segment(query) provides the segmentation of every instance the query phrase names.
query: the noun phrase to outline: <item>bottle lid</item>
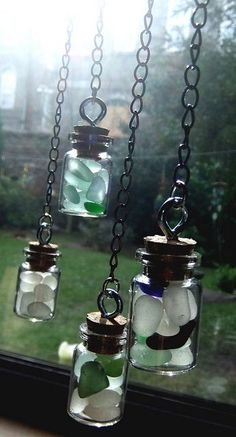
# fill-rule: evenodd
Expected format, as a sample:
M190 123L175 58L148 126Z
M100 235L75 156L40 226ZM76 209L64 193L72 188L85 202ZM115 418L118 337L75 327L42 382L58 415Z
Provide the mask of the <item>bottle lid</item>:
M90 135L98 135L107 136L109 132L109 130L105 128L95 126L85 125L75 125L74 127L74 131L81 134Z
M87 319L86 317L88 329L93 332L98 334L111 335L121 335L123 332L125 328L127 323L127 319L121 315L119 315L112 319L103 318L100 312L91 312L87 314Z
M181 280L189 278L193 275L193 270L196 265L197 260L199 259L198 255L194 250L196 244L196 240L185 238L180 238L177 240L168 240L165 236L156 235L144 237L144 241L145 247L137 249L136 254L136 259L142 262L142 264L152 269L152 274L158 276L159 280L165 283L171 281Z
M149 236L144 237L144 244L147 252L159 254L174 255L191 255L193 252L196 245L197 244L195 240L188 238L179 238L176 240L168 240L165 236L157 235Z
M105 152L112 143L112 138L108 136L109 131L108 129L95 126L91 126L83 125L85 126L76 125L73 132L69 134L69 139L72 143L74 148L75 148L82 152L99 153Z
M53 244L51 243L42 245L37 241L30 241L29 244L29 248L26 248L34 252L42 252L50 254L56 254L58 250L58 246L57 244Z

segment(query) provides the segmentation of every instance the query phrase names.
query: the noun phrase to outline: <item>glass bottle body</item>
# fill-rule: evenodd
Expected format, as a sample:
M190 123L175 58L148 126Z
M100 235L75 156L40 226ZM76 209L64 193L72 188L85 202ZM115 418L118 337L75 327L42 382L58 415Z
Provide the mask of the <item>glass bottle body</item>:
M66 214L87 217L97 217L106 216L107 212L111 173L112 165L111 158L106 151L100 153L88 152L82 152L75 148L65 154L63 166L59 199L59 211Z
M181 274L171 280L163 280L163 276L157 274L154 266L146 265L142 274L135 276L132 282L130 291L131 295L129 313L129 335L130 347L128 360L134 367L159 374L163 374L172 375L187 372L195 367L197 363L198 347L198 338L202 296L200 282L192 276L189 269L187 269L187 276L181 278Z
M119 336L115 339L105 335L90 333L83 323L81 326L81 336L83 340L74 350L73 362L71 374L68 402L68 414L76 420L85 424L97 427L104 427L113 425L122 419L124 410L127 381L127 373L128 365L125 354L125 350L124 335ZM114 345L106 349L107 342ZM102 343L105 347L100 348Z
M14 312L19 316L34 322L51 320L54 317L60 278L60 270L56 264L59 253L57 250L52 253L42 251L38 251L38 246L36 251L28 249L25 249L26 261L22 263L18 270L15 300L14 308Z

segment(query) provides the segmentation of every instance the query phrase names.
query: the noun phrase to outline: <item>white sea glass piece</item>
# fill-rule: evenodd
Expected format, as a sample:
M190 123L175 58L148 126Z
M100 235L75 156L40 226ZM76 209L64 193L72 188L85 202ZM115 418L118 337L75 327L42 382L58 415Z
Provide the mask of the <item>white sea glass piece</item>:
M123 382L123 375L121 375L117 377L112 377L108 376L109 384L109 389L118 391L121 386L122 386Z
M39 284L35 286L34 291L35 297L36 299L34 300L41 302L47 302L51 300L55 297L55 293L48 285L44 284Z
M87 192L87 199L91 201L96 203L100 203L103 201L106 194L106 188L104 180L99 176L95 176Z
M179 287L175 285L170 285L165 291L163 295L163 305L167 315L175 325L182 326L188 323L191 315L189 302L187 290L184 288Z
M161 350L159 351L151 349L147 346L144 344L137 343L131 347L130 354L132 359L137 363L146 367L154 367L159 366L165 364L169 362L171 358L171 354L169 350Z
M106 408L112 406L118 406L120 401L121 397L116 391L108 389L105 389L88 397L89 405L90 405L97 408L102 408L102 407Z
M78 204L80 201L80 196L76 188L72 185L66 185L63 190L63 193L66 199L70 202L74 204Z
M100 171L101 169L102 168L100 163L92 159L83 159L83 163L94 173L96 173Z
M51 310L47 304L40 302L34 302L30 304L29 304L27 308L29 316L33 318L40 319L47 319L49 318L51 314Z
M74 389L73 394L72 394L69 407L70 411L76 414L81 413L88 403L87 398L81 399L78 394L78 388Z
M21 272L20 277L21 280L25 282L31 283L36 285L37 284L41 282L42 278L42 274L38 273L40 272L36 272L24 271L26 272Z
M49 273L45 275L42 281L42 284L48 285L52 290L55 290L57 287L57 279L53 274Z
M197 306L194 295L193 294L191 290L187 290L189 302L190 310L190 320L192 320L196 318L197 314Z
M133 331L138 335L145 337L152 335L156 330L159 324L162 317L163 311L163 307L162 302L158 299L154 298L150 296L145 295L139 297L135 303L134 308Z
M175 325L168 317L165 311L166 310L164 310L162 318L160 322L156 331L159 334L163 336L173 336L177 334L180 330L179 326Z
M78 159L70 159L68 162L68 170L74 174L74 175L83 180L89 182L93 179L93 174L91 170L86 166L82 160Z
M51 310L52 313L54 311L56 302L55 301L55 295L54 298L52 300L48 301L47 300L47 305Z
M28 315L28 305L34 302L35 300L35 296L33 292L26 292L25 294L24 292L21 298L20 305L20 312L23 314Z
M140 290L142 289L137 289L137 290L133 298L133 306L136 302L137 300L140 296L145 296L145 294Z
M20 283L20 287L23 292L33 292L35 285L35 283L22 281Z
M171 359L169 363L170 364L180 366L184 366L192 364L193 360L193 355L189 347L183 347L179 349L174 349L170 350L172 355Z
M84 414L85 414L91 419L95 421L102 422L106 422L114 420L120 416L120 409L119 407L99 408L95 408L90 405L87 405L84 410Z

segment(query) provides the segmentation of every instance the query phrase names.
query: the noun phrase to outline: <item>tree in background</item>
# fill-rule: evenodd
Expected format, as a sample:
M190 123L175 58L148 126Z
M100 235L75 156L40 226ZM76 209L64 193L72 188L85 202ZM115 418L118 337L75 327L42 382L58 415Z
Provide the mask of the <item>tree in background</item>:
M236 89L234 74L236 67L236 41L235 30L231 31L230 23L236 13L235 1L214 2L209 10L208 27L205 32L199 63L201 74L199 85L200 100L196 112L196 120L190 140L192 153L189 163L191 174L189 189L190 194L188 202L191 218L188 230L190 236L193 231L204 256L203 260L208 263L229 262L235 264L232 235L236 232L235 209L236 161L235 139L236 129L235 123ZM183 75L185 67L189 62L189 39L180 48L172 46L172 50L158 47L158 41L153 49L152 59L144 105L145 113L141 119L141 128L138 134L135 155L134 180L132 190L129 226L133 229L136 239L139 243L143 236L158 231L155 211L168 195L172 182L173 171L177 161L177 148L183 137L181 122L183 111L180 100L184 85Z

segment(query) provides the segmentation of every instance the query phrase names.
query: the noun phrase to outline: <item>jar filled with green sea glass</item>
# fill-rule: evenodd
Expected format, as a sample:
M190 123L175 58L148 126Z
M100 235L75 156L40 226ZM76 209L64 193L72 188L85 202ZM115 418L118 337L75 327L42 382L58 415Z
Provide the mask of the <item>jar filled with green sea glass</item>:
M126 389L127 385L127 374L128 364L125 356L126 344L126 319L121 316L116 317L114 324L106 319L100 317L100 313L90 313L87 318L87 323L80 324L80 334L82 341L74 350L73 362L70 380L70 384L68 402L68 414L77 421L81 423L97 427L104 427L113 425L122 419L124 410Z
M59 286L60 274L60 270L57 264L58 258L60 255L57 245L53 244L40 245L37 241L33 241L23 250L26 258L19 268L18 271L16 291L14 308L14 312L19 316L34 322L51 320L54 317Z
M99 217L106 216L107 212L110 184L112 164L111 158L108 152L108 147L112 144L112 140L108 135L109 131L107 129L93 126L75 126L73 131L69 137L72 149L66 153L64 157L59 196L59 211L64 214L86 217Z

